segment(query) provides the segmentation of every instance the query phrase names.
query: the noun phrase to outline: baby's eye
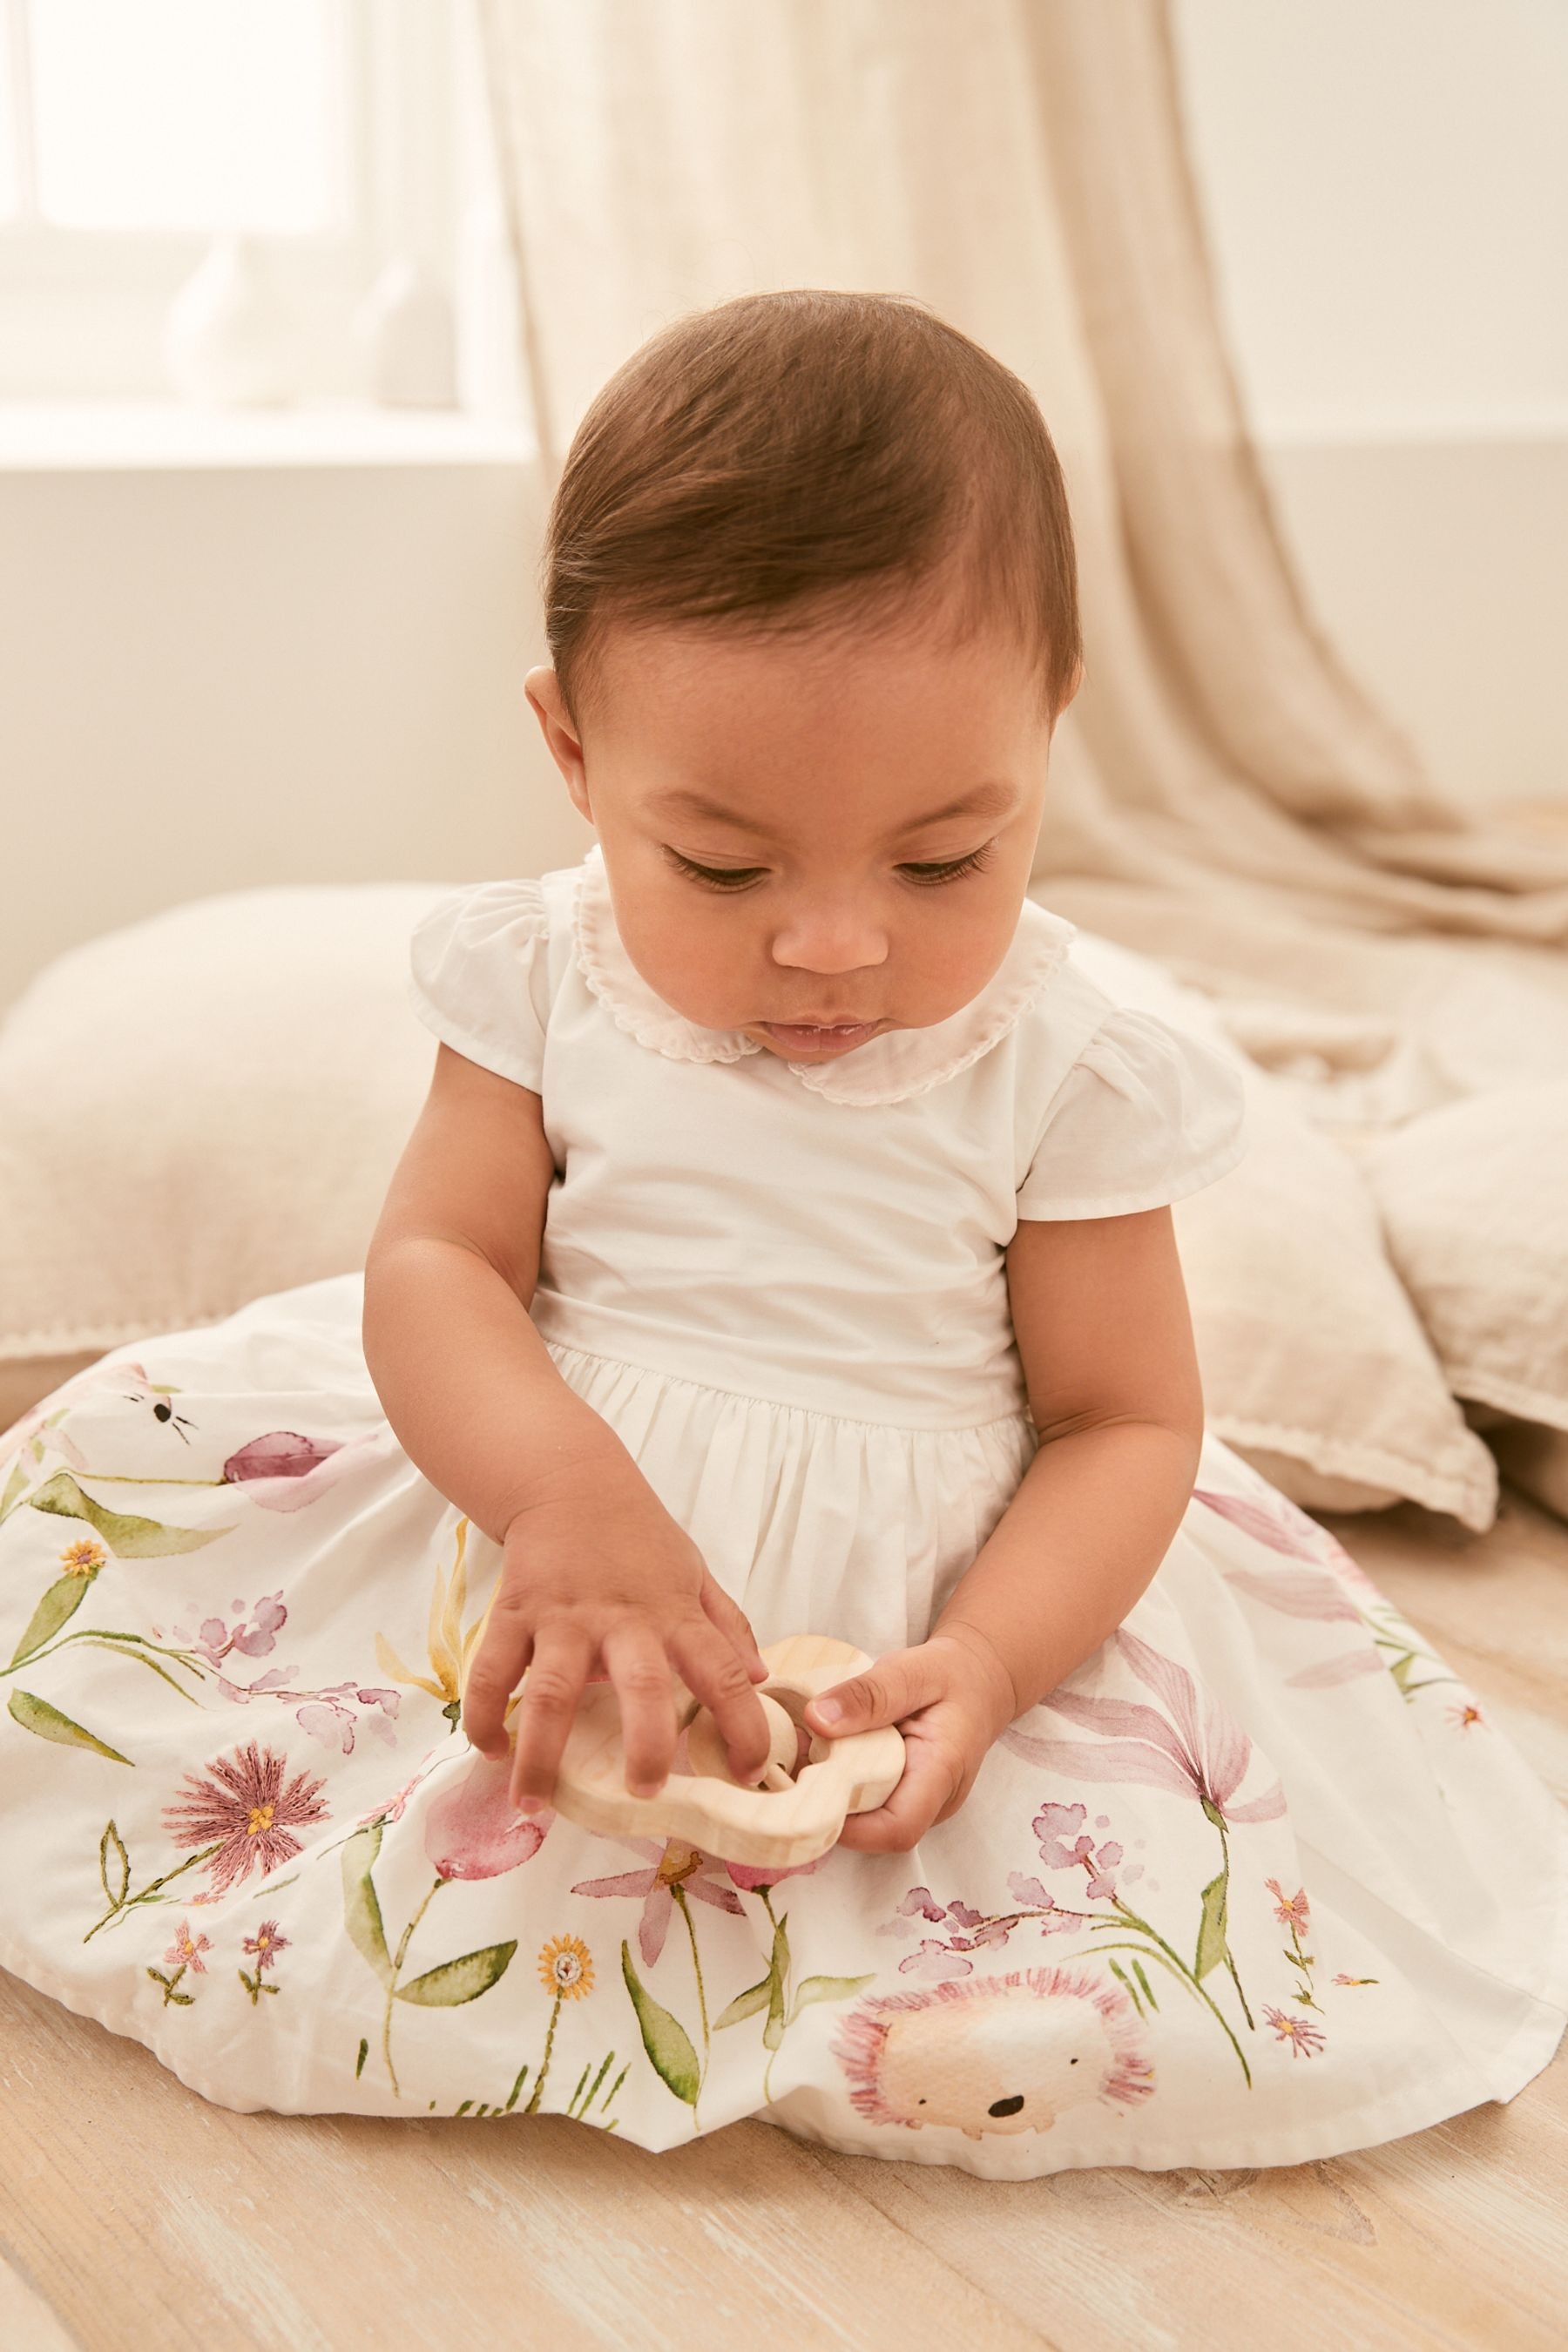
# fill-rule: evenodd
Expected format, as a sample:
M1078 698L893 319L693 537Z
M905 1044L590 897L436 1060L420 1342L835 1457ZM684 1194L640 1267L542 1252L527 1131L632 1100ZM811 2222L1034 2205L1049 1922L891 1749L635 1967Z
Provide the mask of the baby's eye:
M765 875L767 869L760 867L713 868L691 860L672 848L667 848L667 854L678 870L706 887L721 891L732 891L745 887Z
M963 875L982 869L988 861L992 845L987 844L981 848L960 858L947 861L904 864L898 870L917 885L931 886L949 882Z

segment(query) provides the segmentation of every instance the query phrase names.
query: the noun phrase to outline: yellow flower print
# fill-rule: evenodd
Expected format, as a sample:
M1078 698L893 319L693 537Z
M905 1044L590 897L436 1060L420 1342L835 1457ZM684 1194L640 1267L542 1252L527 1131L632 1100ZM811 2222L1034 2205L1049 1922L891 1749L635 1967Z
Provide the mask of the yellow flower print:
M427 1633L429 1676L412 1672L379 1631L375 1638L375 1652L380 1667L395 1681L417 1688L444 1702L444 1712L455 1730L460 1717L462 1694L469 1664L489 1621L495 1596L474 1624L465 1632L462 1624L468 1600L465 1552L469 1521L466 1517L457 1522L455 1560L449 1580L437 1568L432 1590Z
M594 1971L590 1950L580 1939L567 1932L555 1937L542 1949L538 1961L540 1978L544 1990L559 1999L575 2000L586 1996L593 1990Z
M102 1546L91 1538L83 1538L68 1545L59 1557L62 1570L66 1575L79 1576L89 1580L96 1577L105 1561L106 1554Z

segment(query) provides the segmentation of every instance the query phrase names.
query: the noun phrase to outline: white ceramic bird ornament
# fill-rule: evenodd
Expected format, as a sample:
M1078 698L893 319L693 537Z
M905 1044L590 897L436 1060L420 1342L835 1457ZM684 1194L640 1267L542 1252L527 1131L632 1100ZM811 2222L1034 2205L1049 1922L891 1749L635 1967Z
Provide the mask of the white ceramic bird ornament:
M686 1732L689 1770L672 1772L657 1796L636 1797L626 1790L618 1697L608 1682L585 1689L557 1770L554 1808L579 1826L603 1834L682 1839L718 1858L756 1868L800 1866L822 1856L837 1843L847 1815L883 1804L902 1776L905 1743L896 1727L881 1727L829 1740L811 1732L801 1713L809 1699L870 1665L871 1658L852 1644L826 1636L802 1635L785 1638L761 1650L771 1674L756 1689L771 1728L769 1755L758 1786L746 1787L730 1772L724 1742L708 1708L677 1682L678 1720ZM810 1743L799 1763L802 1737Z

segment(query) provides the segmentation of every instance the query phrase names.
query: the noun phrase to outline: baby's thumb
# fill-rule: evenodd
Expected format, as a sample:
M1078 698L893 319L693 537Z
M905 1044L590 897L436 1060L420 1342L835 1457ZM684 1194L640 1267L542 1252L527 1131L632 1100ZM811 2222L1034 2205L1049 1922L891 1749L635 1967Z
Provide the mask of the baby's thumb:
M888 1654L868 1669L839 1684L807 1702L804 1711L810 1728L837 1736L891 1725L939 1694L930 1686L929 1661L919 1647Z

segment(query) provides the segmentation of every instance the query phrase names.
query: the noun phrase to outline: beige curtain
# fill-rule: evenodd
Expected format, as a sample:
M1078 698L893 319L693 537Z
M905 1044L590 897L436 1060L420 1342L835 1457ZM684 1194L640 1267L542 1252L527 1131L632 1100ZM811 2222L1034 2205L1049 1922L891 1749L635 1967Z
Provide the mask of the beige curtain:
M1041 898L1088 928L1154 955L1215 997L1237 1037L1263 1063L1316 1073L1318 1115L1353 1130L1478 1088L1568 1066L1568 839L1482 826L1444 802L1395 729L1370 704L1308 613L1251 450L1222 340L1187 154L1167 11L1159 0L479 0L525 320L527 371L547 468L553 472L597 384L653 330L675 314L740 291L800 283L915 292L990 348L1030 384L1052 426L1070 484L1081 562L1089 681L1058 735L1036 886Z

